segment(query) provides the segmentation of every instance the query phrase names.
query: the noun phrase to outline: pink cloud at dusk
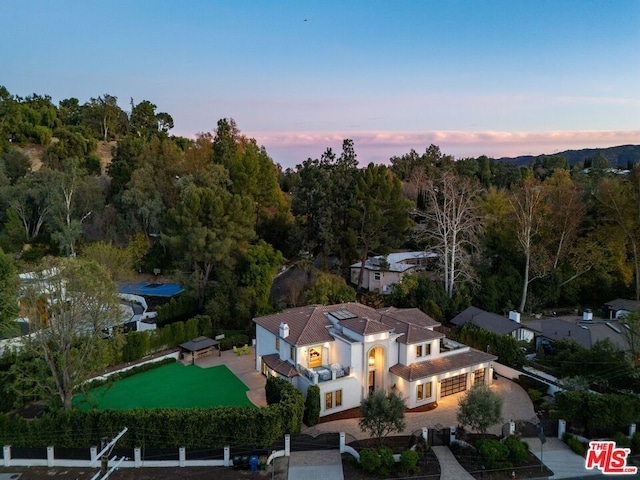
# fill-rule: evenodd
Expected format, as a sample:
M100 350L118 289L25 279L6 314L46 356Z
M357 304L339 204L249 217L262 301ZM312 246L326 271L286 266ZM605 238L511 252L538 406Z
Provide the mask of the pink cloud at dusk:
M614 131L585 131L574 131L514 132L496 131L470 132L458 131L401 132L385 131L330 133L297 132L285 133L261 133L244 132L249 136L255 138L258 144L263 145L275 161L286 167L295 165L310 157L317 158L330 146L339 155L343 139L349 138L353 139L360 163L385 163L393 156L401 156L413 149L421 153L431 144L438 145L443 153L452 155L456 158L485 155L496 158L513 156L551 154L570 149L595 148L640 143L640 130Z

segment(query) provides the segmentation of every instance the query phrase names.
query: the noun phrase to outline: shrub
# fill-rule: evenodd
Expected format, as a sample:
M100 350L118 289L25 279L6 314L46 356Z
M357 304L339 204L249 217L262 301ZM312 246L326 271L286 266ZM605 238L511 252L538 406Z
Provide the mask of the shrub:
M288 382L281 378L268 376L265 387L265 391L267 403L269 405L275 404L281 402L282 392L286 387L287 389Z
M371 473L378 472L381 466L381 459L376 449L369 448L365 448L360 451L360 464L364 471Z
M613 439L616 443L616 447L619 448L631 448L632 444L632 439L628 437L624 434L621 432L615 432L613 435Z
M313 426L317 424L319 420L319 416L321 408L320 393L320 389L317 385L313 385L308 388L307 392L307 396L305 404L305 414L304 423L308 426Z
M232 349L234 347L241 347L249 343L249 337L244 334L235 334L228 337L221 339L219 345L220 345L220 349L224 351Z
M569 447L573 452L583 457L586 455L586 449L585 445L581 442L573 435L566 432L563 436L563 440Z
M535 389L529 388L527 392L532 402L536 402L540 400L541 399L543 395L540 391Z
M513 436L510 436L505 439L504 443L509 450L509 460L515 463L520 463L527 459L529 452L528 445L524 442Z
M378 454L380 458L381 462L381 472L386 476L391 468L396 464L394 459L392 450L389 448L384 446L380 446L378 450Z
M400 458L399 468L402 473L411 474L416 474L420 472L420 468L418 467L419 455L417 451L411 450L406 450L401 453Z
M509 460L510 452L507 446L496 440L490 440L479 440L476 445L485 465L490 469L497 469L508 468L512 466Z
M631 440L631 446L632 454L636 455L636 454L640 453L640 432L636 431L633 436Z
M123 348L123 354L122 352L123 361L128 362L140 359L149 353L150 349L150 335L148 331L131 331L126 336L126 342Z

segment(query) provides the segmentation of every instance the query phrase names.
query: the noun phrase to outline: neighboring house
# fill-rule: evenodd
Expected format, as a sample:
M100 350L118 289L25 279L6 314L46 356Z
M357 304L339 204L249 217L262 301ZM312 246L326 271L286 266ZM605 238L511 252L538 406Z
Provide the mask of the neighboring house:
M554 318L549 318L527 322L538 331L535 341L536 349L547 345L551 345L557 340L573 340L581 346L588 349L592 347L596 342L607 339L624 351L628 350L628 343L623 330L626 328L623 323L614 320L610 320L594 317L590 310L585 310L582 316L577 315Z
M497 334L503 334L512 336L517 340L521 340L529 342L533 340L537 332L536 330L520 322L520 313L513 311L509 313L509 319L494 313L485 311L476 307L470 306L462 312L455 316L450 322L457 326L461 326L469 322L479 327Z
M631 300L623 299L616 299L604 304L608 309L609 315L609 319L618 319L628 314L637 310L640 308L640 302Z
M129 314L128 319L124 322L124 326L127 331L131 331L152 330L156 328L155 318L157 317L156 307L169 301L173 297L184 291L184 288L180 284L166 283L130 282L124 282L119 284L118 289L122 307Z
M356 285L360 288L370 291L377 291L381 293L391 293L392 285L399 283L406 274L422 270L432 261L437 258L437 254L430 252L417 251L413 252L393 253L386 256L376 256L367 259L364 266L362 282L358 285L362 262L357 262L351 266L351 283Z
M0 357L2 357L6 351L20 351L23 347L25 338L31 336L30 325L27 318L19 318L15 320L16 323L15 328L11 335L6 337L0 336Z
M256 325L256 369L264 374L286 378L306 395L309 385L319 385L321 394L321 417L360 406L361 400L374 390L394 390L406 399L408 408L414 408L438 401L442 397L464 391L477 383L491 384L492 378L492 363L497 357L449 340L441 333L433 330L440 324L418 309L397 309L393 307L377 310L357 302L326 306L316 305L287 309L277 314L254 318Z

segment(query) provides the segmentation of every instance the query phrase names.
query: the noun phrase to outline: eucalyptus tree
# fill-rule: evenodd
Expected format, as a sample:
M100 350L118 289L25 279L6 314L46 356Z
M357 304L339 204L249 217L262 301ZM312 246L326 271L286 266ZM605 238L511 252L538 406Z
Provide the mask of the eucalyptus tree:
M510 203L516 218L516 237L525 261L524 265L522 291L518 311L523 312L526 304L529 285L534 279L544 277L550 269L549 258L540 241L546 221L546 207L545 200L546 194L544 185L533 176L529 176L524 181L522 185L514 190L510 198Z
M616 226L619 233L624 237L626 249L631 261L635 282L635 299L640 301L640 165L637 164L626 178L608 177L603 179L596 189L596 197L604 209L607 220Z
M475 277L473 272L472 255L478 248L478 236L480 228L480 220L477 207L477 200L481 190L477 182L468 177L461 177L452 170L443 170L434 177L426 179L421 189L425 204L423 209L416 212L424 219L420 231L429 249L438 254L444 287L449 298L453 298L459 280L474 281Z

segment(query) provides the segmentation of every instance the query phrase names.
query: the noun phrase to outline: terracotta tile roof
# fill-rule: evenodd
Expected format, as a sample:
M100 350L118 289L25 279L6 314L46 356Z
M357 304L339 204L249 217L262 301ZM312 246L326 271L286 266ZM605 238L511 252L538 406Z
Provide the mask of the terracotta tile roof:
M377 310L381 315L391 318L416 325L420 327L429 328L440 326L441 324L428 315L417 308L399 309L395 307L389 307Z
M354 315L354 318L338 319L340 324L361 334L374 334L394 329L406 334L407 339L398 340L404 343L420 342L444 336L426 329L441 325L417 308L407 309L398 309L394 307L377 310L359 303L350 302L328 306L316 305L286 309L281 313L254 318L254 322L275 335L279 335L279 327L282 322L287 323L289 327L289 335L285 341L293 345L301 346L333 341L333 337L329 333L328 327L332 325L326 314L345 310Z
M390 327L383 323L368 318L356 317L357 318L346 319L339 322L340 325L362 335L369 335L379 333L392 331L394 327Z
M398 343L407 344L413 344L428 341L435 339L444 338L444 334L398 320L392 318L384 315L381 320L386 325L394 329L395 333L404 334L397 339Z
M397 364L391 367L389 371L410 382L440 374L476 365L484 362L496 360L498 357L473 349L466 351L441 357L438 357L420 362L416 362L410 365Z
M262 359L269 368L275 371L279 374L289 378L295 377L299 374L293 365L287 361L283 361L280 359L278 354L262 355Z

